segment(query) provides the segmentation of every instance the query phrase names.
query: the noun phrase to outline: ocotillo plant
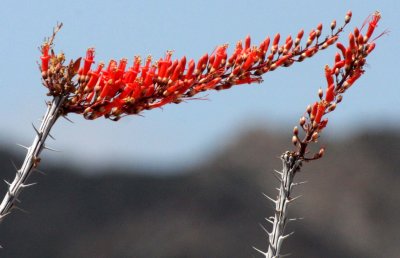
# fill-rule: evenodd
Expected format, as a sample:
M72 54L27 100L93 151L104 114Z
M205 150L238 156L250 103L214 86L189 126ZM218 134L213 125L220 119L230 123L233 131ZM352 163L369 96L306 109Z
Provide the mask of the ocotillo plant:
M114 60L109 61L108 66L101 62L93 69L95 48L89 48L85 57L67 62L63 53L56 54L54 50L54 39L62 24L57 25L51 37L46 40L41 47L41 60L39 66L41 73L43 85L48 89L48 95L52 97L39 129L36 129L36 136L31 146L27 148L27 153L22 166L17 173L0 205L0 220L10 213L22 189L30 185L27 182L30 175L39 165L41 151L46 148L45 142L50 133L52 127L59 117L65 117L71 113L82 114L85 119L95 119L103 116L108 119L117 120L126 115L137 114L143 111L161 107L170 103L179 103L203 91L227 89L235 85L257 83L262 82L262 75L281 67L287 67L311 57L319 51L327 48L336 42L348 20L339 28L332 27L329 35L321 38L322 24L311 30L303 47L301 43L305 31L300 31L294 39L289 35L282 44L278 33L272 39L268 37L257 46L252 46L250 37L238 42L232 54L227 54L227 45L218 46L210 55L206 54L200 58L196 64L194 60L187 62L186 57L177 60L172 60L172 51L168 51L165 57L153 63L151 56L146 58L143 67L141 58L137 55L133 61L133 65L128 68L128 59L122 59L118 62Z
M329 113L335 110L337 105L342 101L344 93L363 75L367 57L375 48L375 39L370 39L381 17L380 12L376 12L369 17L360 29L356 27L353 32L349 34L348 45L346 48L340 41L336 45L341 52L336 53L333 66L325 65L325 74L327 85L325 92L320 88L318 92L319 100L313 104L308 106L306 110L307 115L300 118L299 125L304 134L302 138L299 135L299 128L294 126L292 141L296 148L294 151L287 151L281 155L283 166L282 171L276 171L280 183L277 199L265 196L275 204L275 209L274 216L265 219L272 224L272 229L270 232L265 229L268 235L268 252L263 252L257 249L267 258L281 257L281 249L283 241L293 233L284 235L285 227L288 221L293 220L288 217L288 205L296 199L291 196L293 187L300 184L293 181L294 177L299 171L304 161L312 161L321 158L324 153L324 148L313 154L309 154L309 145L317 142L323 129L327 126L328 120L325 116ZM365 34L361 34L365 26L368 25ZM351 18L351 11L346 17L346 21Z

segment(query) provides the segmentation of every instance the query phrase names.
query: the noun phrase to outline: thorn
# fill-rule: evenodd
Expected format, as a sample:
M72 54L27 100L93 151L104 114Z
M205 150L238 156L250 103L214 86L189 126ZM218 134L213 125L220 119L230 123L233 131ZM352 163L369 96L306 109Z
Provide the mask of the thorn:
M32 126L39 137L41 136L41 132L40 134L39 132L36 127L35 127L33 123L32 122Z
M264 193L262 193L265 197L274 203L278 202L274 199L270 197Z
M47 175L45 172L36 168L33 169L33 170L43 175Z
M286 254L278 256L282 258L284 257L287 257L293 255L290 253L288 253Z
M280 188L274 188L278 191L280 191Z
M6 180L3 181L10 187L11 185L11 183L10 183Z
M5 217L11 213L12 212L8 212L2 215L0 215L0 220L1 220Z
M17 173L15 174L19 175L17 176L21 178L23 174L21 170L17 170Z
M280 239L284 240L293 235L295 232L294 231L286 235L282 236L280 236Z
M290 203L303 196L301 195L298 196L293 198L288 199L287 202Z
M48 135L51 139L56 140L49 132Z
M17 143L16 145L17 145L28 150L29 150L29 147L22 145Z
M21 184L21 187L24 188L30 187L37 184L35 181L34 183L26 184Z
M265 256L267 255L267 253L260 250L253 246L252 248L260 253Z
M271 174L275 177L273 178L275 178L279 181L277 182L280 182L281 184L282 180L279 176L274 173Z
M12 208L13 210L14 208L21 211L26 214L29 214L29 212L15 205L13 205Z
M68 118L64 115L63 117L62 115L62 117L71 123L75 123L73 121Z
M259 224L262 229L269 235L272 233L268 232L268 231L261 223Z
M10 161L12 164L15 170L18 172L19 170L16 165L13 161L13 160L10 159Z
M291 185L296 186L303 184L308 183L308 181L304 181L300 182L294 183Z
M51 148L47 146L43 146L43 148L51 151L57 152L61 152L62 151Z
M289 222L294 221L301 220L305 219L302 217L298 217L300 218L292 218L288 219Z
M266 221L272 224L274 223L274 221L268 218L265 218Z
M283 174L283 172L276 170L274 170L274 172L282 176Z

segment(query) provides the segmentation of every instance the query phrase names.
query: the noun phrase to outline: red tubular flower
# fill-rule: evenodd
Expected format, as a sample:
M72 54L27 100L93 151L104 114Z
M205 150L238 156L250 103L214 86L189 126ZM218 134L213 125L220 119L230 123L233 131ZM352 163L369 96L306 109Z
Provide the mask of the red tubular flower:
M312 57L318 50L318 48L313 47L308 49L302 54L302 57Z
M332 76L332 71L327 64L325 67L325 76L327 81L328 87L334 83L333 74Z
M321 23L320 22L317 26L317 28L316 33L318 37L319 37L323 28L323 24Z
M88 91L93 90L93 89L97 83L100 75L100 73L104 66L104 64L102 61L98 66L96 71L89 72L90 78L88 83L87 83L85 91L87 92Z
M174 93L180 89L180 88L184 86L184 83L181 81L175 81L171 86L166 89L166 91L164 91L163 95L167 96Z
M352 52L356 52L357 51L357 47L355 41L355 37L351 32L349 35L349 48L350 48Z
M211 72L213 72L220 67L221 63L223 60L224 56L226 56L226 51L227 45L224 45L217 48L214 61L212 63L212 68ZM211 64L211 61L210 62Z
M250 84L256 82L260 82L260 79L259 78L255 78L247 77L248 78L238 79L239 80L235 81L235 85L248 84Z
M304 34L304 30L303 29L299 31L295 40L295 45L298 45L300 42Z
M312 105L311 116L312 117L316 118L314 117L316 116L319 104L318 102L315 102L313 106Z
M183 67L180 61L175 67L175 68L172 73L172 75L169 80L168 84L169 84L177 80L181 73L183 69Z
M152 59L153 58L149 55L146 59L145 67L144 65L141 69L141 78L143 81L146 77L148 70L149 70Z
M282 65L292 57L292 55L290 54L286 54L288 55L285 55L278 59L277 62L274 63L273 66L278 67Z
M341 57L339 53L336 53L335 56L335 64L341 61Z
M49 67L49 63L50 57L48 53L50 48L49 44L45 44L47 43L43 44L41 50L42 52L42 56L40 57L42 62L41 65L41 69L42 73L46 73Z
M332 83L328 88L326 92L325 101L328 103L332 102L334 100L335 94L334 90L335 88L334 84Z
M151 67L149 71L146 75L144 82L143 80L143 85L146 87L150 86L153 82L153 80L155 76L156 67L154 66L152 67Z
M314 30L312 30L309 35L308 42L307 40L307 45L309 45L313 42L316 37L316 31Z
M201 74L204 70L206 67L208 59L208 54L206 54L202 56L198 62L197 66L195 70L195 75Z
M249 35L245 38L245 50L249 49L251 45L251 39Z
M139 99L141 92L140 79L136 79L133 83L130 84L130 94L126 98L133 102Z
M314 121L318 124L320 123L323 116L325 114L326 106L321 103L321 104L318 105L317 113L316 113Z
M271 53L275 54L278 48L278 46L280 39L280 35L281 34L277 33L274 38L273 41L271 49Z
M328 121L328 119L326 119L322 120L319 124L318 129L320 131L324 129L327 125Z
M338 36L333 36L335 37L330 38L323 44L322 48L324 49L328 47L334 43L338 40Z
M254 63L256 59L257 53L257 49L253 48L250 53L247 57L245 62L244 63L241 68L243 71L247 71Z
M159 62L158 78L160 81L163 80L165 78L165 74L168 66L168 61L162 60L160 61Z
M124 88L120 95L116 98L119 104L124 104L126 100L127 97L130 96L134 89L135 88L134 83L127 83Z
M369 23L369 24L367 32L365 36L367 40L370 38L374 31L377 26L378 23L381 17L380 11L379 13L378 11L374 13L370 22Z
M220 82L222 78L220 77L216 77L218 78L215 78L209 82L204 85L203 89L205 89L206 90L215 88L216 85Z
M341 52L344 59L346 56L346 48L342 43L338 42L336 45L338 49L340 49Z
M191 79L195 68L195 63L193 59L192 58L189 62L188 69L186 73L185 78L187 80Z
M91 66L94 62L94 52L95 52L94 48L88 48L86 54L86 58L84 60L84 65L82 73L82 75L86 76L89 71Z
M369 54L373 51L375 47L375 43L373 42L369 44L368 45L367 53Z
M347 48L346 50L345 61L345 65L346 67L350 67L351 63L352 63L353 59L352 49L351 48Z
M346 83L346 87L348 87L352 85L357 79L359 79L363 72L362 70L358 69L356 70L355 70L353 75L348 79L347 79L345 83Z
M293 41L291 36L288 36L285 43L284 49L286 52L290 50L293 44Z
M174 60L169 66L165 74L165 78L164 76L165 81L162 82L166 83L168 82L171 75L172 75L179 63L179 61L178 60Z
M264 55L267 51L269 47L270 41L270 37L268 37L261 43L263 44L263 48L260 47L262 51L262 52Z

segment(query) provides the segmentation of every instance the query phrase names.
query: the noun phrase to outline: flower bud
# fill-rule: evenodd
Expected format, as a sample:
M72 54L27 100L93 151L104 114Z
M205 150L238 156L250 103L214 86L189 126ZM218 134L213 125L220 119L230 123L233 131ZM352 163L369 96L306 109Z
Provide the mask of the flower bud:
M318 91L318 95L321 100L323 96L323 90L320 88Z
M317 141L317 140L319 136L318 132L314 132L312 135L312 141L315 141L313 142Z
M323 157L325 150L324 148L321 148L318 153L319 157L319 158Z
M296 125L293 130L293 134L297 136L299 132L298 128Z
M316 37L318 37L322 34L321 33L323 26L321 22L320 24L318 24L316 31Z
M336 20L333 20L330 25L331 30L334 30L336 27Z
M312 106L310 105L308 105L306 109L307 113L310 114L312 110Z
M331 112L334 111L336 108L336 103L332 103L329 107L328 109L330 113Z
M306 122L306 118L303 116L301 117L299 122L300 126L304 126Z
M293 136L292 139L292 143L296 146L298 142L298 140L296 136Z
M352 12L350 11L348 11L345 17L345 22L346 24L350 22L352 16Z

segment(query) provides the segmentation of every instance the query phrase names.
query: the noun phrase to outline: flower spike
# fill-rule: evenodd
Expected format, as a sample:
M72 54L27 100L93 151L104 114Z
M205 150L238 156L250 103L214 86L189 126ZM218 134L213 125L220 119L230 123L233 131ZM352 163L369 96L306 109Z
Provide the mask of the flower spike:
M294 41L290 35L281 43L281 36L278 32L271 41L269 36L257 46L252 46L250 36L238 42L232 54L227 54L228 44L217 46L211 55L205 54L196 62L191 59L188 63L185 58L172 60L173 51L167 51L165 57L159 59L156 63L152 63L152 57L148 56L142 66L140 57L136 56L131 67L127 68L128 59L123 59L119 62L111 59L106 68L102 62L95 68L91 68L95 61L95 48L89 48L81 66L79 60L68 65L63 64L65 59L62 55L48 54L53 53L52 42L45 42L42 47L41 66L43 84L49 91L48 95L57 96L67 96L62 109L64 114L73 113L81 114L87 119L95 119L103 116L113 120L118 120L121 116L135 114L171 103L179 103L201 92L208 90L220 90L243 84L258 83L262 82L262 75L281 67L287 67L296 62L300 62L315 55L318 51L326 48L336 42L346 23L342 27L338 28L323 40L319 42L322 29L322 23L311 31L307 42L303 48L299 46L305 30L300 31ZM372 21L371 26L377 26Z

